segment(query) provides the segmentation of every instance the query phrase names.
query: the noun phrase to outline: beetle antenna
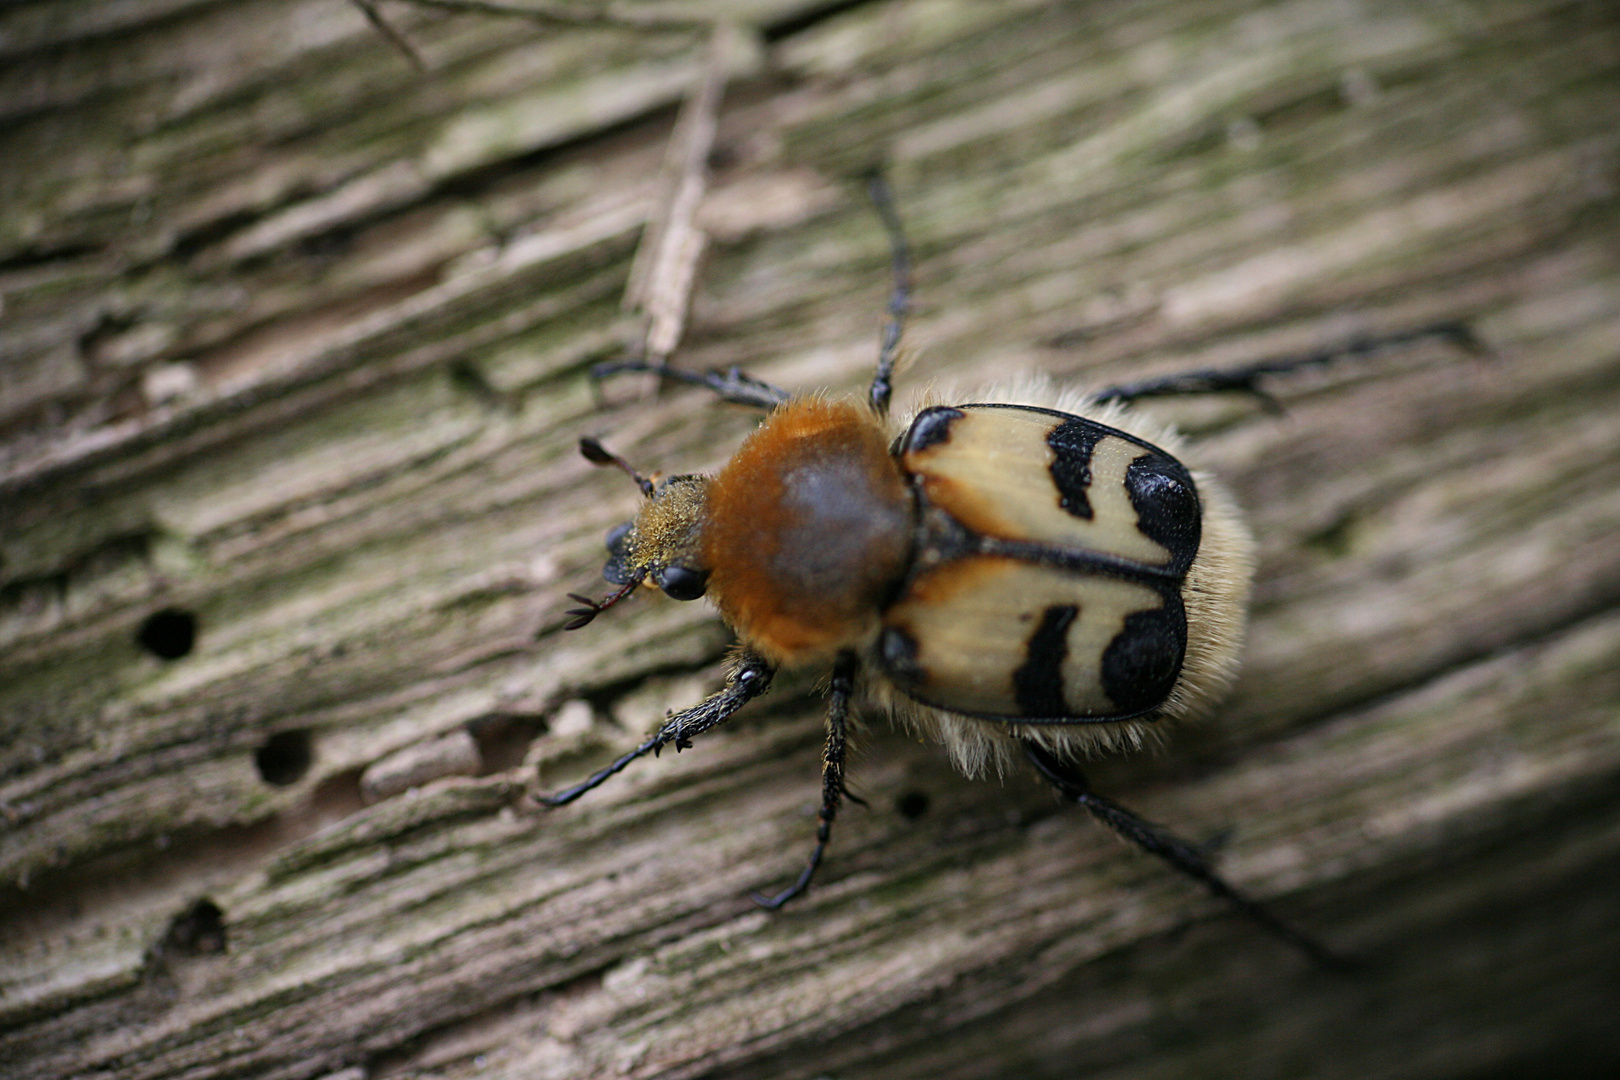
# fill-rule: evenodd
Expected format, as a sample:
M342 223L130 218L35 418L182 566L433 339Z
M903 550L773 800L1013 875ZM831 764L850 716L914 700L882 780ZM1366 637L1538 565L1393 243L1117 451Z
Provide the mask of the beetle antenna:
M563 630L575 630L589 624L597 615L618 603L631 593L642 581L642 575L638 574L615 591L599 601L584 595L575 593L567 594L570 599L580 603L582 607L568 610L564 613L575 617L563 625Z
M596 439L589 437L583 437L578 441L581 455L594 465L615 467L624 472L634 480L645 496L650 498L654 492L654 483L638 472L622 458L610 452Z

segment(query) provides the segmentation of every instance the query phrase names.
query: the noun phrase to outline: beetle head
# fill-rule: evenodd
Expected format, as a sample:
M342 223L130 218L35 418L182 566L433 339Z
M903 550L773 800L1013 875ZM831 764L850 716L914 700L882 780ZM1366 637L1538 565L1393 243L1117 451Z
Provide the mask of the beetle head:
M600 602L572 593L570 597L587 606L568 612L576 617L564 627L573 630L588 623L597 614L629 595L639 583L649 582L675 600L696 600L704 595L710 570L701 560L700 538L709 480L698 475L680 475L654 480L643 476L592 438L580 440L581 453L594 464L617 467L626 472L641 488L647 499L636 518L613 529L606 538L609 558L603 569L604 579L620 588Z

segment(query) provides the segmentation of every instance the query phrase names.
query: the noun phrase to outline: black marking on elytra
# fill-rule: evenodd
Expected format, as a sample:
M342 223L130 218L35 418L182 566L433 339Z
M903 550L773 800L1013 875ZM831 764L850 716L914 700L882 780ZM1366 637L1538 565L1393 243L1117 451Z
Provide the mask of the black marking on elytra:
M890 626L883 629L878 639L878 658L886 673L898 684L909 691L919 688L926 679L926 673L918 661L918 646L914 636L899 627Z
M1167 699L1179 676L1186 650L1187 630L1184 609L1177 594L1165 594L1165 604L1158 608L1133 612L1124 619L1122 629L1104 651L1099 672L1103 690L1121 713L1139 713L1159 707Z
M1091 461L1094 451L1101 439L1112 433L1112 429L1078 417L1071 417L1050 430L1046 442L1055 455L1049 469L1060 494L1059 505L1071 515L1088 521L1094 519L1094 510L1089 499L1089 491L1092 481Z
M1062 717L1072 712L1065 699L1063 666L1068 656L1068 631L1078 616L1079 607L1072 605L1051 605L1043 611L1039 625L1026 642L1025 661L1014 673L1013 680L1016 700L1022 714L1033 717Z
M1161 452L1149 452L1136 457L1127 468L1125 482L1127 493L1137 514L1139 531L1170 552L1170 568L1179 574L1184 573L1197 554L1201 538L1201 506L1194 481L1187 469L1177 460Z
M901 440L896 456L922 452L932 447L949 441L952 425L965 415L961 410L947 406L935 406L921 411L914 419Z
M1004 409L1031 412L1053 417L1061 421L1074 421L1087 426L1095 430L1099 439L1104 435L1119 438L1148 450L1169 457L1165 451L1153 444L1128 432L1094 421L1057 410L1038 406L993 402L989 403L964 403L955 407L960 410L977 409Z
M977 537L974 554L1011 558L1027 563L1079 574L1112 577L1141 583L1162 593L1175 593L1185 575L1183 569L1157 565L1095 549L1062 547L1038 541L1009 540L996 537Z

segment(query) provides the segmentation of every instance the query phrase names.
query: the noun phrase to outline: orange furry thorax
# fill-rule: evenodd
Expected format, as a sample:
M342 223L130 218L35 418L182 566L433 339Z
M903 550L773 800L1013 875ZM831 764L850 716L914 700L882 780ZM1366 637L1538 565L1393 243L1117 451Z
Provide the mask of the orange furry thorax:
M866 407L851 402L806 398L787 402L768 417L710 483L702 538L703 562L712 569L708 592L723 616L742 638L779 663L803 663L858 643L873 631L881 601L903 574L911 553L913 499L889 446L882 422Z

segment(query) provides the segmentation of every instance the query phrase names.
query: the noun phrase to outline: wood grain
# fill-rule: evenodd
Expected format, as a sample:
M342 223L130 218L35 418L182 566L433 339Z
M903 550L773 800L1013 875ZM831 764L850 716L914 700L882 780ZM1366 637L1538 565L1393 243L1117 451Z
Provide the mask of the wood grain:
M1234 363L1451 318L1473 326L1488 355L1434 341L1275 385L1281 416L1237 400L1143 405L1196 438L1196 459L1230 480L1262 543L1253 628L1238 692L1218 716L1154 756L1097 763L1098 788L1193 838L1223 837L1222 872L1367 965L1350 979L1324 973L1054 800L1030 775L974 784L877 718L861 735L852 777L871 807L845 815L811 895L778 915L757 910L747 893L788 882L811 844L821 736L814 672L792 677L692 751L642 763L571 808L542 813L527 793L576 780L715 685L728 637L703 607L643 598L563 636L565 592L598 590L602 534L633 511L634 487L574 451L590 433L645 470L713 469L754 421L693 391L647 396L630 381L595 395L585 372L635 336L618 303L679 101L704 52L699 33L576 29L383 5L428 64L419 72L342 1L37 0L0 19L0 1077L1095 1077L1600 1075L1620 1063L1620 906L1620 127L1620 27L1608 5L1523 2L1037 2L756 0L720 6L758 32L728 90L702 223L711 238L679 364L736 365L790 388L858 392L873 360L887 286L886 244L856 177L884 161L917 253L916 307L899 397L1031 371L1092 385ZM195 619L194 648L164 660L140 639L157 611Z

